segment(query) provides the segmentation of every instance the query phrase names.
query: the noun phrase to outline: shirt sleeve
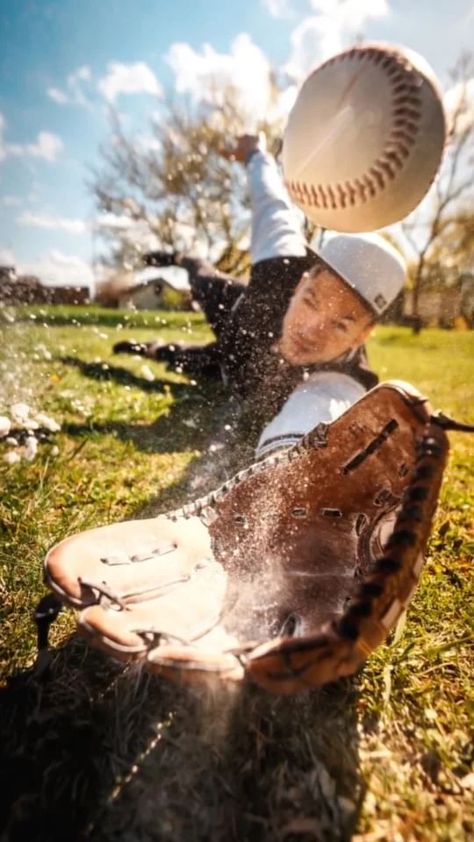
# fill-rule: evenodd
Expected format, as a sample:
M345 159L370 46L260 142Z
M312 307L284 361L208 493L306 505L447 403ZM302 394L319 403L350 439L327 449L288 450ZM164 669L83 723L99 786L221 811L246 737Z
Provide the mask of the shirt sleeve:
M261 458L279 449L293 446L307 433L319 423L330 423L336 419L366 393L362 384L345 374L337 372L320 372L312 375L295 389L274 419L263 429L256 451L256 457Z
M306 243L303 234L303 215L292 204L281 178L274 157L261 151L255 151L247 165L247 172L252 214L251 233L251 256L252 264L276 257L304 257L306 253Z

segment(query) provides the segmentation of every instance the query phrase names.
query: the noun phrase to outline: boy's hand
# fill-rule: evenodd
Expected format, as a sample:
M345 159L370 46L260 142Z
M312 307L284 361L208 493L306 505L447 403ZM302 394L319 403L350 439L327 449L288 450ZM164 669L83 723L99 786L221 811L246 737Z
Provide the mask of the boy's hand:
M221 152L222 156L230 160L235 160L246 164L254 152L259 151L266 152L266 140L264 132L261 132L257 135L245 134L237 137L233 146L222 149Z

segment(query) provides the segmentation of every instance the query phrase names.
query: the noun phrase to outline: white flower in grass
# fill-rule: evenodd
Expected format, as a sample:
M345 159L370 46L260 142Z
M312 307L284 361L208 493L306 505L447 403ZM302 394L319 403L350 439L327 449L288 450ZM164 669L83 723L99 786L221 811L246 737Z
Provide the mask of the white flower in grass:
M6 416L0 416L0 439L8 435L10 431L11 427L11 423L10 419Z
M51 432L59 432L61 428L60 424L52 418L45 413L38 413L35 415L35 419L39 426L43 427Z
M14 451L9 451L3 455L3 459L7 464L12 465L20 461L21 461L21 456L18 452Z
M13 404L10 408L10 410L13 421L19 424L24 424L28 417L30 412L30 408L28 404L21 402Z
M142 377L149 382L153 382L155 380L155 376L153 372L149 366L145 365L143 365L140 370Z
M28 436L25 442L24 454L24 458L28 461L33 461L37 453L38 447L38 443L37 439L33 436Z
M48 361L52 359L52 355L50 351L48 350L44 344L38 344L36 347L37 352L40 358L42 358Z

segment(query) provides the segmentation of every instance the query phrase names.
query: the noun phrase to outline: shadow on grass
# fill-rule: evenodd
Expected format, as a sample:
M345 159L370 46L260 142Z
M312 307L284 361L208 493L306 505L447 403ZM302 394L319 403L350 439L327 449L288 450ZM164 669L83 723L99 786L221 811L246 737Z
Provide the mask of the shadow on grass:
M92 433L112 433L123 441L132 442L138 450L161 453L172 453L179 450L200 449L216 431L216 426L222 423L222 411L229 403L229 394L216 382L203 382L196 386L164 379L156 379L150 382L120 366L107 366L104 370L103 363L91 363L72 357L61 358L61 363L77 368L86 377L100 381L112 381L124 386L132 386L158 395L171 394L174 400L170 408L150 424L115 422L75 424L64 424L62 428L68 435L80 437Z
M193 389L186 383L180 383L172 380L160 379L148 380L133 373L125 367L106 364L99 362L87 362L77 357L67 356L58 358L62 364L78 369L83 376L98 381L112 381L120 385L138 388L145 392L161 394L164 389L171 389L175 395L190 393Z
M150 840L211 840L215 842L293 839L350 840L365 791L359 771L355 684L349 680L295 698L273 697L255 687L229 687L189 689L167 683L134 667L123 668L87 648L82 642L74 639L56 653L48 674L41 683L27 673L15 677L0 694L3 741L2 801L5 841L28 840L51 842L66 840Z
M104 369L102 363L90 363L74 357L63 357L62 363L79 369L84 376L96 380L111 380L122 385L128 385L159 394L169 391L175 399L168 412L162 414L151 424L115 422L76 424L64 424L62 429L67 435L80 438L94 434L113 434L122 441L131 442L139 451L151 453L170 453L192 449L200 453L190 464L188 469L178 482L162 490L159 495L132 513L137 517L145 517L178 505L206 493L223 482L252 460L257 435L249 427L238 423L237 408L224 387L213 381L201 381L198 386L161 379L150 382L120 366L109 366Z

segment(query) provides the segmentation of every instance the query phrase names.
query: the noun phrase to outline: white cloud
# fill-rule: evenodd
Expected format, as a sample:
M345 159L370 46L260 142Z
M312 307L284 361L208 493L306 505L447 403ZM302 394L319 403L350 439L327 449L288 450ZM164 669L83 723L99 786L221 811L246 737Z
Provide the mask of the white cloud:
M47 95L55 102L60 105L68 105L91 106L84 89L92 82L92 74L89 66L85 65L78 68L67 77L65 88L51 87L47 89Z
M58 136L50 132L44 131L39 132L35 142L23 144L15 143L6 143L3 138L3 132L6 124L3 115L0 113L0 161L8 157L30 157L39 158L51 162L55 161L57 157L63 148L63 142Z
M108 212L98 215L93 223L94 230L100 234L116 233L120 233L120 238L123 242L134 248L137 253L141 253L143 251L157 246L156 239L150 229L150 224L144 219L132 219L126 214L116 214Z
M3 115L0 111L0 162L6 157L6 150L3 138L3 135L5 127L5 120Z
M116 214L109 212L100 214L95 220L94 223L97 228L102 228L120 230L124 230L130 228L134 223L129 216Z
M18 207L22 205L23 201L20 197L12 195L4 195L1 200L2 204L6 207Z
M272 17L282 19L292 17L294 14L290 0L261 0L262 4L264 7Z
M341 0L311 0L311 5L314 10L320 12L320 14L338 21L344 30L356 32L371 18L378 18L387 16L389 12L389 3L385 0Z
M54 162L63 148L63 142L58 136L49 132L43 131L38 133L36 143L30 144L19 144L15 145L15 152L12 154L25 155L41 158L50 162Z
M135 94L144 93L158 96L162 96L162 89L155 75L149 66L142 62L138 62L130 64L125 64L117 62L110 62L107 67L107 73L98 83L98 89L109 103L114 103L118 96L125 94Z
M79 67L69 78L70 85L74 85L77 81L91 81L92 75L90 67L86 65Z
M58 104L68 104L70 100L67 94L63 91L57 88L52 87L47 89L47 93L50 98Z
M363 28L370 19L387 17L390 13L389 0L327 0L311 0L311 6L315 13L306 18L295 28L290 37L292 47L290 57L285 69L293 78L302 79L314 65L340 51L354 40L358 35L363 34Z
M177 93L188 93L197 101L208 101L218 105L219 97L225 97L226 89L230 86L236 91L239 108L243 123L247 122L248 131L263 116L270 116L271 102L271 67L265 55L252 41L248 34L242 33L234 39L229 53L217 53L210 44L205 44L199 52L186 43L174 43L165 57L175 74L175 81Z
M93 282L93 274L89 263L74 255L66 255L58 250L52 250L35 261L24 263L19 262L18 273L37 275L45 284L75 286L91 286Z
M45 284L65 286L88 286L94 288L94 278L90 263L75 255L67 255L58 250L52 250L40 256L34 261L22 261L15 256L11 249L5 248L0 248L0 265L14 265L18 275L23 274L33 275L39 278Z
M7 248L0 248L0 265L5 266L15 266L15 258L14 254L12 250Z
M26 211L17 218L17 223L24 226L34 227L46 229L61 230L71 234L81 234L85 233L87 227L85 221L78 219L63 218L46 214L36 214Z
M162 88L152 69L145 62L139 62L127 64L118 62L110 62L107 66L107 72L95 85L91 69L87 64L78 68L68 76L63 87L52 86L47 89L47 95L59 105L76 105L91 108L92 104L90 97L93 90L98 90L103 97L111 104L115 103L119 96L144 93L162 97Z

